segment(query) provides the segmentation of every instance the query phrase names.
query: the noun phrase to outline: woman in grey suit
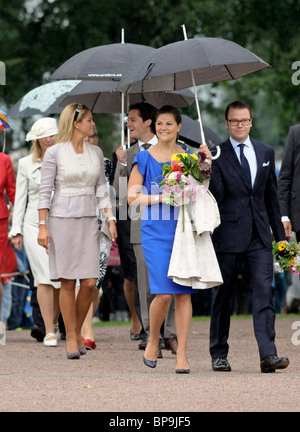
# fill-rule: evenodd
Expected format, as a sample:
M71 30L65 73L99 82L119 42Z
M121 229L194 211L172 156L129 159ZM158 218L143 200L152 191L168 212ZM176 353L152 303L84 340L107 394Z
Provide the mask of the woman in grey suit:
M79 359L86 351L81 334L81 328L93 299L93 291L99 275L99 253L98 208L102 210L109 223L109 229L113 242L117 236L115 218L112 213L105 176L103 154L101 149L84 141L85 137L91 135L95 125L90 109L83 105L74 103L65 107L60 116L58 134L55 145L47 150L43 161L39 202L39 227L38 242L49 251L50 273L51 280L60 280L61 284L60 301L61 310L66 330L67 346L67 358L72 359ZM79 278L81 288L75 301L75 280Z
M26 137L26 141L32 141L32 145L31 154L19 160L17 177L15 203L13 215L12 226L9 235L15 248L20 251L24 242L24 246L34 278L34 284L37 288L37 296L39 305L45 326L45 331L46 335L43 342L45 346L53 347L57 346L59 307L59 293L60 283L50 281L49 262L49 258L46 252L37 244L36 239L38 232L38 215L37 208L41 175L41 168L44 155L47 149L54 144L57 132L57 125L55 119L46 117L39 120L34 123Z

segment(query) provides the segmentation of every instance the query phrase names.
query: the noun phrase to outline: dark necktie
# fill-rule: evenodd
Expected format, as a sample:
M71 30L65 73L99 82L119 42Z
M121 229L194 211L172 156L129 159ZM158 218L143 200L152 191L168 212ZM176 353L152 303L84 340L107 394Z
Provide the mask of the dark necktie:
M250 188L252 188L251 176L250 167L247 159L244 154L244 150L245 144L243 143L241 144L239 144L240 150L240 159L241 163L246 179L247 182Z
M151 146L151 144L147 143L143 144L142 147L146 150L148 150Z

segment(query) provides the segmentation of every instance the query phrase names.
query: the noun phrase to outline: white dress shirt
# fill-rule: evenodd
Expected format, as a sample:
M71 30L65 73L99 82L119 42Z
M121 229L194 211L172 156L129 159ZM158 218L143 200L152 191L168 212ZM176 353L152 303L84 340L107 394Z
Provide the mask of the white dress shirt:
M152 146L156 144L157 144L158 140L157 136L155 134L152 139L149 141L147 141L147 143L152 145ZM144 151L146 150L142 147L144 143L145 145L146 143L139 140L138 141L138 146L139 144L140 151Z

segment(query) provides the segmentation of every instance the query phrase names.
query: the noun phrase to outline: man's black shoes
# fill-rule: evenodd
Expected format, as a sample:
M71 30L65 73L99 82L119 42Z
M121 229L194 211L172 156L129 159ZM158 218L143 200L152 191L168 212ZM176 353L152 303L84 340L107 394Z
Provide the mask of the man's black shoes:
M215 371L227 372L231 371L231 367L227 359L228 358L213 358L212 361L212 369Z
M262 360L260 365L262 374L263 373L270 373L275 372L276 369L284 369L288 367L289 363L289 362L288 358L284 357L279 358L275 355L271 355L269 356L268 356Z
M276 371L276 369L284 369L288 367L289 363L288 358L284 357L279 358L275 355L270 355L263 359L260 364L262 374L263 373L271 373ZM231 367L227 359L228 358L212 358L212 369L215 371L227 372L231 371Z

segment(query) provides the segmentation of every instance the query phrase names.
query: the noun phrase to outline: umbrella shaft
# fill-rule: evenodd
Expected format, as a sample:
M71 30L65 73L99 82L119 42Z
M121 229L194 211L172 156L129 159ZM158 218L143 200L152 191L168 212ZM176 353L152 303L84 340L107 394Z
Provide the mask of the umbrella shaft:
M202 124L200 109L198 100L194 77L193 71L191 71L191 75L193 86L195 98L196 106L197 108L198 118L200 129L201 140L202 144L206 145L205 137Z

